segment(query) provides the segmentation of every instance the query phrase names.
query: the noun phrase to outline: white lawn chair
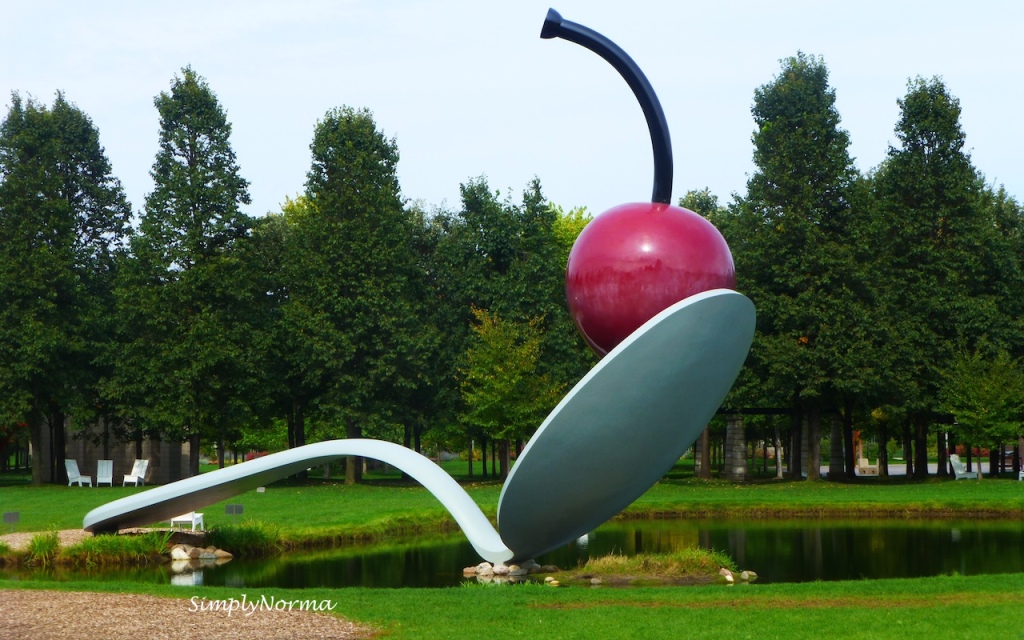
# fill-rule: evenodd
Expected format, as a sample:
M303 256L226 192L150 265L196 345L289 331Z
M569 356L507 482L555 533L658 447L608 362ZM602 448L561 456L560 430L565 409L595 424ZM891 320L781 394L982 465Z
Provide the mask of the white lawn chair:
M124 475L123 486L125 486L130 482L136 486L145 484L145 477L148 467L148 459L136 459L130 474Z
M171 518L171 528L178 524L179 531L183 525L190 525L193 533L198 525L200 531L205 531L203 519L203 513L191 512Z
M84 476L80 474L76 460L69 459L65 459L65 464L67 475L69 480L68 487L77 482L80 487L85 483L92 487L92 480L90 476Z
M978 472L976 471L968 472L965 463L961 461L957 454L951 454L949 457L949 461L954 473L954 480L965 479L978 479Z
M97 460L97 467L96 486L98 486L105 483L112 487L113 473L113 460Z
M871 475L876 476L878 475L878 465L873 465L869 464L869 460L866 458L859 458L857 464L856 468L858 475L863 476Z

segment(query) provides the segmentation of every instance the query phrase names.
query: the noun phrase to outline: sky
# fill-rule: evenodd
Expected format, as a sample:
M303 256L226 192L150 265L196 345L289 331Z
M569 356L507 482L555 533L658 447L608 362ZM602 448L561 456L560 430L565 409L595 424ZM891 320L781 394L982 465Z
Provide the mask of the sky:
M0 101L6 115L12 92L51 104L58 90L93 119L113 169L137 212L154 186L149 174L157 150L159 122L153 99L188 65L207 80L233 125L231 141L243 176L250 182L252 216L279 211L284 199L301 193L311 161L309 147L317 121L334 107L368 108L385 135L396 140L400 155L398 173L403 196L428 208L459 209L459 185L483 175L492 189L517 202L530 179L539 178L546 198L565 209L584 206L594 215L621 203L650 200L653 165L650 139L642 111L625 82L602 58L569 41L538 38L548 7L618 43L644 71L662 103L672 137L675 172L673 201L692 189L709 188L724 204L744 191L753 166L751 107L755 89L773 81L785 59L801 51L824 58L857 167L865 173L878 165L896 139L893 131L909 78L940 76L960 103L967 150L988 181L1024 198L1020 150L1024 145L1024 4L1002 0L832 2L825 0L721 1L495 0L211 0L79 2L0 0Z

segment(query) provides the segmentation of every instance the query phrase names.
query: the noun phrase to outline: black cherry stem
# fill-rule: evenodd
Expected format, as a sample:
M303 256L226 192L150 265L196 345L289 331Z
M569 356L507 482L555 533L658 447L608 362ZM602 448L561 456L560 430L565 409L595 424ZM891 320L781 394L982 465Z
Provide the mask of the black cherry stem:
M654 159L654 176L652 202L670 204L673 178L673 162L670 136L664 112L654 91L646 77L635 63L620 47L604 36L584 26L563 19L557 11L549 9L541 31L541 38L549 39L558 37L578 44L598 54L613 66L627 82L639 102L647 120L652 143Z

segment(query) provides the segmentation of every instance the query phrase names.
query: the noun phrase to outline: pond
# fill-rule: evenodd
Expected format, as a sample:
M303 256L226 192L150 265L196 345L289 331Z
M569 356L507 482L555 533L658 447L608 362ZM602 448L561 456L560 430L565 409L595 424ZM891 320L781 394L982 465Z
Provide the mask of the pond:
M757 571L760 583L917 577L953 574L968 575L1024 572L1024 521L910 521L904 520L812 521L695 521L678 519L611 522L582 539L537 559L541 562L571 569L589 557L610 554L663 553L690 547L700 547L727 552L741 568ZM462 576L462 568L480 562L471 546L459 534L445 538L421 538L398 544L304 552L263 560L238 560L192 573L175 574L167 567L89 571L53 570L42 572L0 570L0 579L57 579L122 580L189 585L199 584L238 587L441 587L457 585L469 579Z

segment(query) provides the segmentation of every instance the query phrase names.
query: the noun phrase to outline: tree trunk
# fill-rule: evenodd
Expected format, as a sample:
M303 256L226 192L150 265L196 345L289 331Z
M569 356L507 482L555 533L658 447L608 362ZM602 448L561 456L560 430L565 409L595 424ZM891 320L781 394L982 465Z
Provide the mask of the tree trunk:
M411 449L412 443L412 429L411 425L405 424L403 427L403 446L408 449ZM403 470L401 473L401 479L406 482L412 478Z
M842 424L844 448L844 458L845 474L847 478L851 479L855 478L855 461L853 447L854 434L853 433L853 408L851 399L846 399L844 410L842 417Z
M904 458L906 466L906 477L909 478L913 476L914 463L913 458L913 452L911 426L909 422L904 419L902 427Z
M999 474L999 455L1003 445L999 444L998 449L994 446L990 449L989 457L990 467L989 477L996 478Z
M199 475L200 450L201 440L200 434L196 431L189 435L189 476L194 477Z
M808 474L807 479L813 481L820 480L820 469L821 465L820 444L821 437L820 430L820 407L814 406L808 410L807 432L809 457L808 466Z
M887 423L883 421L879 426L879 430L878 439L879 443L878 448L878 473L879 477L889 477L888 462L888 454L887 445L889 437L888 432Z
M781 432L777 422L776 422L774 426L775 467L775 478L781 480L783 477L782 461L783 453L781 436Z
M362 481L362 476L363 458L351 456L346 459L346 477L345 484L350 485L357 484ZM362 431L361 426L357 424L355 420L348 418L346 426L346 437L350 439L362 438Z
M711 448L709 427L706 426L701 435L699 441L699 449L698 453L700 458L696 476L703 479L711 479Z
M499 462L500 478L503 483L507 479L510 468L510 448L511 444L509 438L504 438L500 441L499 454Z
M66 469L64 463L66 444L65 415L63 411L53 408L48 418L51 436L50 462L49 464L50 482L57 484L67 484Z
M48 429L45 434L49 433L49 427L44 425L42 413L37 407L33 406L29 414L30 439L32 452L31 461L32 479L31 486L43 486L44 479L45 460L49 459L49 454L44 452L44 429Z
M496 478L498 477L496 469L496 458L499 446L499 442L492 440L491 453L491 477Z
M225 435L226 427L222 424L217 433L217 443L216 443L218 454L218 468L222 470L225 466Z
M474 475L474 441L472 437L468 436L467 438L468 442L468 446L467 450L468 456L468 477L472 479Z
M482 435L480 445L481 443L481 475L483 479L488 479L487 456L487 445L488 441L487 437Z
M795 407L792 416L792 422L791 435L792 443L790 449L790 462L789 469L791 478L798 480L802 479L803 473L801 455L802 457L802 448L803 434L802 425L803 417L802 412Z
M763 439L762 444L762 475L767 476L768 453L767 455L768 443L768 434L766 430L764 441Z
M846 477L846 472L847 466L845 462L844 452L843 421L840 414L830 414L830 452L828 478L831 482Z
M915 435L915 461L914 478L921 479L927 479L929 475L928 462L928 441L929 421L926 415L919 415L914 419Z
M948 433L945 431L940 431L937 436L937 451L938 455L937 466L937 476L945 478L949 476L948 465Z

